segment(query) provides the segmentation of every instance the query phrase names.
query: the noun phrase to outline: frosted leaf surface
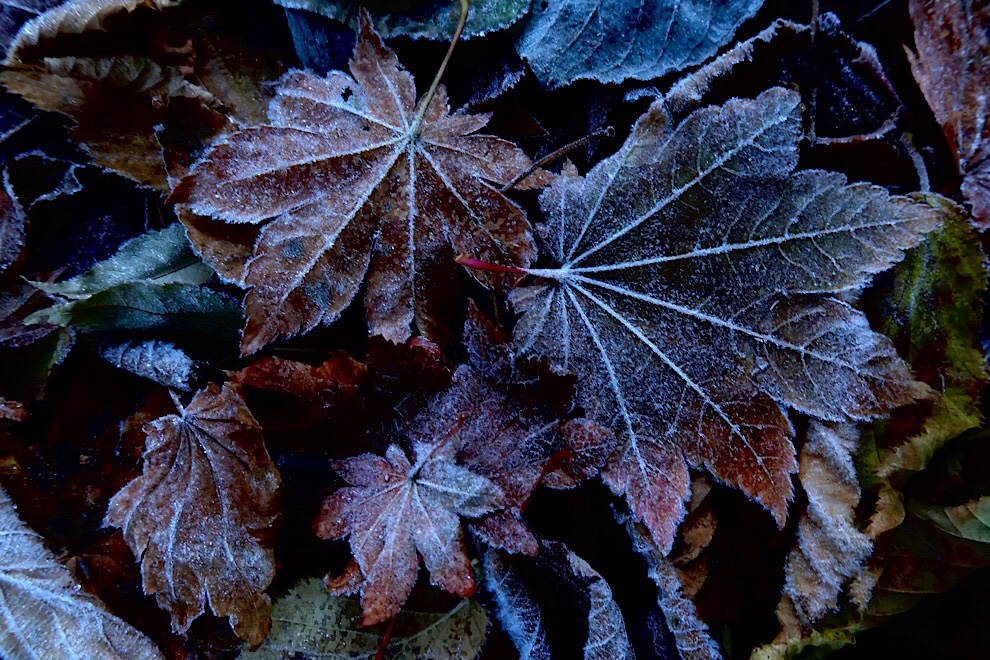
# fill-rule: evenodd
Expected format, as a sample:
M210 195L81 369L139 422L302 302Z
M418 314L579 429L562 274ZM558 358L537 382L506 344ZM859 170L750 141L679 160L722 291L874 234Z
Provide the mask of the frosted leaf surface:
M495 548L486 548L482 555L482 572L485 578L485 589L492 594L499 622L516 647L521 660L550 660L551 654L543 624L539 607L535 599L522 582L517 572L510 562L507 554Z
M130 549L140 559L145 593L154 593L160 605L171 612L173 628L182 634L203 611L208 597L211 610L219 616L230 616L235 634L253 644L261 643L269 631L271 602L265 592L275 572L273 551L258 538L272 525L277 515L275 497L281 479L265 448L260 428L236 390L212 384L197 393L180 414L164 416L146 425L147 438L142 475L128 484L111 499L105 523L121 528Z
M857 574L873 549L872 540L855 526L855 513L861 494L853 458L858 445L859 432L854 424L831 424L812 421L800 457L800 482L808 498L808 508L798 522L798 541L786 559L784 594L791 600L800 619L807 624L814 623L828 611L837 609L839 594L844 583Z
M869 419L925 395L930 389L914 381L888 340L872 332L861 312L824 294L856 288L897 260L938 222L935 212L866 184L847 185L842 175L818 171L794 172L800 135L799 95L777 87L752 100L738 100L696 111L671 132L663 108L656 104L639 120L621 151L598 164L583 179L571 168L540 197L547 221L545 251L555 267L529 270L537 282L512 292L513 305L522 314L513 338L519 355L547 355L558 369L580 376L582 404L590 418L617 428L620 446L602 474L613 491L626 497L636 518L646 523L660 548L668 552L688 488L687 463L703 469L759 501L783 524L797 466L790 424L781 407L783 403L810 415L837 421Z
M427 0L403 7L401 11L384 14L377 12L373 20L375 29L384 37L407 36L414 39L421 38L445 41L451 39L459 19L455 3L445 0ZM479 36L509 27L521 18L529 10L530 0L472 0L462 37ZM357 25L357 8L361 4L348 0L276 0L276 4L289 8L309 10L353 26Z
M183 351L170 342L151 340L141 342L129 341L104 344L98 348L99 355L115 366L173 389L190 391L199 369L198 365Z
M336 583L352 585L335 590L349 592L360 587L364 626L379 623L396 614L412 590L418 571L418 555L423 558L433 583L450 592L466 597L473 595L477 588L463 542L459 516L478 517L502 507L503 493L492 481L456 463L456 448L449 433L425 442L413 442L413 464L399 446L391 445L384 456L365 454L337 462L335 468L350 486L337 491L326 500L313 524L318 537L332 539L348 537L361 576L347 574Z
M764 0L623 0L608 2L601 0L550 0L536 3L517 48L543 84L552 87L564 85L578 79L592 79L600 82L617 83L629 79L648 80L700 63L715 54L720 47L731 39L737 28L760 8Z
M250 289L245 301L247 320L241 351L249 354L276 339L292 336L336 319L366 282L365 302L370 331L397 343L409 338L413 323L427 337L443 336L442 323L451 310L456 290L455 251L483 255L486 260L507 265L528 265L534 253L530 227L522 210L491 184L505 184L532 164L522 151L507 141L474 133L487 123L488 115L449 115L444 89L439 89L418 123L414 81L374 31L364 11L350 75L334 70L325 79L300 70L285 75L268 111L273 125L243 129L216 145L175 189L171 200L186 203L194 212L234 223L266 222L242 280Z
M361 628L361 609L356 599L330 594L321 579L311 578L297 584L284 596L275 601L272 614L273 622L271 634L257 651L241 650L241 660L296 660L304 658L330 660L372 660L383 642L382 630ZM421 612L405 610L399 612L384 651L384 658L391 660L471 660L479 655L486 638L488 619L482 607L470 599L464 599L446 613Z
M6 658L105 658L109 660L157 660L163 657L152 642L140 632L108 611L102 602L81 589L67 568L60 564L44 546L41 537L28 528L19 518L13 503L5 492L0 489L0 653Z

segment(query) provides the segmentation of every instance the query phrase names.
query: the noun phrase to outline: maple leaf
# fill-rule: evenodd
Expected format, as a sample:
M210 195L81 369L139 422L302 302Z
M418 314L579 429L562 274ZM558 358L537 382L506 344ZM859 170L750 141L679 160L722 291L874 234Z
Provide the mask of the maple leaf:
M54 556L45 548L41 538L19 519L14 504L5 491L0 490L0 650L5 658L21 658L62 657L155 660L163 657L153 643L143 634L111 613L102 602L82 590L67 568L56 561Z
M660 548L668 552L688 488L687 463L703 468L761 502L782 525L792 493L791 475L796 469L791 426L780 404L823 419L838 421L869 419L931 392L913 379L888 339L871 331L862 313L832 297L814 295L857 288L896 260L938 221L935 212L866 184L847 185L842 175L818 171L794 172L800 134L799 95L776 87L751 100L738 100L694 112L672 133L659 102L638 121L625 145L582 178L571 167L540 198L547 220L545 248L558 267L525 270L541 279L510 294L516 310L523 313L514 332L518 355L547 355L559 369L577 374L582 382L581 402L590 417L620 430L620 447L602 473L614 493L625 495L635 516L646 523Z
M250 289L245 300L247 323L242 340L242 353L252 353L275 339L292 336L336 319L366 281L365 301L370 332L399 343L409 337L412 322L429 338L443 337L442 324L452 303L456 279L453 251L477 253L493 263L527 266L534 253L530 228L522 210L490 184L506 184L532 164L519 148L495 137L475 134L490 119L488 115L450 115L442 86L416 105L414 82L371 26L367 12L361 12L359 38L350 64L352 76L336 70L323 79L303 70L285 75L268 110L272 125L247 128L223 138L172 192L171 200L186 204L192 211L234 223L269 223L264 226L242 279ZM543 182L539 174L528 181Z
M364 626L380 622L396 614L412 589L418 570L417 552L421 555L434 583L448 591L466 597L472 595L476 589L472 570L463 544L459 516L477 517L502 507L502 490L488 479L455 463L455 449L450 437L440 437L429 443L413 443L414 463L410 463L402 449L395 444L389 447L384 458L373 454L365 454L336 463L335 468L351 486L339 490L326 500L314 524L316 535L330 539L347 537L361 573L360 587Z
M197 393L180 414L158 418L144 427L148 437L144 455L143 474L126 485L110 502L105 523L121 528L132 552L140 559L145 593L154 593L160 605L172 613L173 628L182 634L204 610L206 597L217 616L230 615L235 634L253 644L261 643L270 628L270 599L263 592L274 576L273 551L259 538L272 524L276 515L275 494L281 480L266 451L260 429L236 389L226 385L222 389L212 384Z
M915 31L916 55L908 53L913 74L951 146L963 178L961 188L964 195L972 206L975 225L981 229L990 228L990 124L986 123L987 109L986 91L990 85L990 7L984 2L966 2L962 0L911 0L909 8Z

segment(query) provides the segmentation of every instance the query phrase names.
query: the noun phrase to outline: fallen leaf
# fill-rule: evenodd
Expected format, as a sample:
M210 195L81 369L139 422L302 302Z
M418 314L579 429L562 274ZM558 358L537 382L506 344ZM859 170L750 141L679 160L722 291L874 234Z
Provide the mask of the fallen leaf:
M536 600L523 583L517 571L512 565L508 553L488 546L482 553L482 573L485 579L485 588L493 597L496 614L502 628L510 638L518 651L521 660L550 660L551 654L542 620L541 612Z
M427 0L412 7L404 7L393 13L376 13L372 20L375 30L385 38L405 36L415 39L449 40L454 33L459 18L454 4L448 0ZM464 37L479 36L509 27L520 19L529 9L529 0L472 0L464 30ZM346 0L339 2L332 0L276 0L276 4L289 8L312 11L354 27L358 26L358 6ZM382 3L387 9L388 3Z
M326 499L314 523L317 537L332 539L347 537L360 570L360 582L354 583L353 574L347 576L347 586L336 590L350 592L359 584L364 625L379 623L396 614L412 590L418 571L417 551L422 557L435 585L466 598L477 590L463 543L459 516L477 517L502 507L502 491L489 480L455 463L455 447L448 434L424 443L413 443L414 464L409 462L403 450L395 444L389 447L384 458L371 454L365 454L337 462L335 468L349 485Z
M284 596L276 600L273 606L271 634L257 651L243 650L239 657L245 660L264 660L314 658L334 660L375 658L383 639L382 630L361 628L361 609L356 599L329 594L321 579L311 578L298 583ZM391 660L431 659L436 660L471 660L479 655L484 644L488 627L488 619L483 609L473 600L465 599L446 613L417 612L404 609L399 612L384 651L384 658Z
M1 0L0 5L0 49L4 55L14 40L21 25L50 9L61 4L62 0Z
M103 343L98 350L99 355L117 367L170 388L182 391L191 391L200 368L186 353L172 343L155 340L139 342L127 340L122 342Z
M983 230L990 227L990 124L986 123L987 107L986 90L990 85L990 7L984 2L969 2L962 0L910 0L909 9L915 28L914 38L918 54L908 53L913 74L947 138L957 160L962 180L961 187L966 200L972 205L974 225Z
M111 499L105 523L122 529L128 545L141 564L145 593L155 594L160 606L171 611L174 630L183 634L204 610L207 597L214 614L230 617L235 634L253 644L261 643L270 628L270 600L264 592L274 575L274 556L264 537L277 515L275 496L281 479L265 448L260 429L235 388L212 385L198 392L180 414L164 416L146 425L147 437L143 474L125 487Z
M366 280L365 300L370 332L399 343L409 337L412 323L428 338L442 338L457 283L453 252L479 253L494 264L527 265L534 253L529 225L522 210L490 184L505 184L530 166L530 160L514 145L490 136L473 134L489 120L485 115L449 115L442 86L425 107L416 104L413 80L371 27L367 13L362 13L360 37L351 63L352 77L336 70L323 79L305 71L292 71L283 78L268 112L273 125L243 129L223 138L173 191L170 200L188 205L193 212L235 223L269 223L264 226L242 279L250 289L245 300L247 320L241 349L246 355L277 339L289 337L337 319ZM541 174L529 180L545 181Z
M785 562L784 596L795 609L798 617L805 624L814 623L827 612L838 609L838 596L844 584L858 573L873 549L872 540L855 526L855 515L861 493L853 460L860 433L853 424L829 424L812 421L799 458L800 467L799 478L808 499L808 506L798 522L798 537Z
M0 653L9 658L73 657L130 660L159 659L163 657L153 643L140 632L114 615L96 598L83 591L65 567L57 562L44 545L41 537L31 530L18 518L14 504L4 490L0 492L0 610Z
M797 160L800 97L777 87L752 100L738 100L694 112L671 133L662 105L656 103L639 121L624 146L581 178L571 166L540 198L547 220L545 247L555 268L523 269L539 280L510 294L515 308L523 314L513 334L519 356L548 356L556 368L581 378L580 402L590 418L617 428L620 446L602 475L613 491L626 497L636 518L645 522L664 553L670 548L688 489L687 462L704 469L762 503L782 526L792 494L791 474L796 470L791 426L780 404L823 419L837 421L869 419L931 393L928 387L915 381L888 339L870 330L864 314L826 294L857 288L902 257L940 218L934 211L866 184L847 185L842 175L818 171L792 172Z
M699 618L695 604L682 593L682 587L677 569L671 561L664 556L664 552L654 541L652 533L645 527L630 519L625 523L634 548L646 561L648 573L658 588L658 604L664 615L668 627L674 638L679 656L691 660L718 659L722 657L718 646L709 634L707 625Z
M704 0L677 2L673 0L626 0L606 3L601 0L577 3L566 0L548 0L535 6L517 48L543 84L552 87L565 85L579 79L590 79L608 83L618 83L628 79L649 80L703 62L729 41L737 28L760 8L764 0L736 0L714 4Z

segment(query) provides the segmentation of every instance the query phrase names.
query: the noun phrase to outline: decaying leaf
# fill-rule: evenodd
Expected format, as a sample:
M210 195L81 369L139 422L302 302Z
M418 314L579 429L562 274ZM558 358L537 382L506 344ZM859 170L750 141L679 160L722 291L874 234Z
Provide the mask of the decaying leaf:
M16 421L26 421L30 416L27 410L22 403L16 401L12 401L0 396L0 419L4 419Z
M504 184L531 165L529 159L514 145L490 136L473 134L489 121L486 115L450 115L442 86L425 106L416 104L413 80L371 27L367 13L361 13L361 31L351 65L351 76L335 70L324 79L300 70L285 75L268 112L273 125L243 129L222 139L174 190L171 199L188 205L194 212L234 223L266 222L244 274L247 322L241 349L248 354L279 338L289 337L336 319L366 281L365 300L370 332L399 343L409 337L412 323L428 338L439 338L457 287L453 252L481 253L486 260L505 265L527 265L534 252L529 225L522 210L491 185Z
M126 486L111 500L105 523L121 528L132 551L141 563L145 593L154 593L160 605L171 612L174 630L183 633L203 611L208 597L211 610L219 616L229 616L236 634L254 645L263 641L270 627L270 600L264 592L274 575L274 559L269 544L262 539L276 517L275 495L281 479L266 451L260 429L235 388L211 385L197 393L181 413L160 418L144 427L148 435L142 475Z
M533 285L513 290L511 300L522 316L514 332L519 355L547 355L558 369L577 374L581 380L581 401L590 418L617 427L621 445L602 475L615 493L625 495L636 518L645 522L664 553L670 548L688 486L687 463L701 467L762 503L782 526L792 492L791 475L796 469L791 427L781 404L827 421L867 420L931 393L928 387L915 381L887 338L871 331L863 313L827 294L856 288L898 259L939 221L935 211L866 184L848 185L841 175L819 171L796 171L800 97L777 87L752 100L736 100L695 112L670 133L663 107L656 103L639 121L622 149L580 178L572 167L540 197L547 223L545 248L555 267L524 271L539 278Z
M878 423L876 444L880 453L874 473L883 480L923 469L935 452L949 440L981 424L980 393L986 385L988 373L980 338L983 316L981 302L987 286L987 258L979 246L978 235L968 224L969 216L961 207L940 196L929 194L917 197L944 218L943 225L931 233L922 244L907 253L905 260L896 267L892 294L885 304L883 332L894 340L921 379L942 395L936 400L906 407L895 412L889 424Z
M955 154L963 180L961 186L966 200L972 205L974 224L981 229L990 228L990 124L986 120L988 110L987 91L990 85L990 5L981 0L911 0L909 7L915 30L916 55L909 54L913 74L941 126Z
M450 435L412 444L415 463L410 463L402 449L395 444L389 447L384 458L371 454L365 454L337 462L334 467L350 485L338 491L326 500L314 523L314 531L322 538L348 538L361 575L350 573L334 582L336 592L352 592L360 588L364 625L378 623L394 616L409 595L418 572L418 553L422 556L433 582L446 590L464 597L471 596L476 589L472 570L463 544L459 516L477 517L501 508L503 497L501 489L486 478L455 463L455 447Z
M621 2L550 0L534 5L533 14L517 47L543 84L555 87L583 78L616 84L628 79L647 80L700 63L711 56L730 39L737 28L760 8L764 0L738 0L714 3L703 0L625 0Z
M257 651L243 650L239 658L265 660L319 658L328 660L361 659L372 660L383 642L382 629L361 628L361 607L355 599L329 594L321 579L311 578L298 583L284 596L276 600L273 606L271 634ZM471 660L479 655L486 637L488 620L483 609L473 600L465 599L448 612L440 614L402 610L397 616L382 657L392 660Z
M177 8L183 0L71 0L37 17L24 27L8 55L0 82L41 108L66 114L76 122L70 135L92 155L95 162L143 185L167 192L171 175L184 173L180 166L194 159L203 142L233 125L263 118L260 83L278 77L278 67L263 54L251 52L228 38L217 24L215 6L191 4Z
M58 562L44 546L41 538L19 519L13 503L5 492L0 489L0 652L6 658L101 658L127 660L156 660L163 657L153 643L140 632L109 612L102 602L82 590L66 568Z
M798 540L786 559L784 594L789 603L782 603L782 607L793 606L800 620L806 624L815 622L827 612L838 608L838 597L843 584L857 574L873 548L871 539L855 527L855 510L861 494L853 459L860 433L853 424L831 424L812 421L799 457L801 485L808 498L808 508L798 522Z
M277 4L289 8L310 10L354 27L358 25L358 7L365 6L372 11L374 29L385 38L404 36L440 40L450 39L454 33L458 20L456 5L448 0L427 0L410 7L402 7L403 11L392 13L382 13L376 10L376 5L386 10L390 7L388 2L355 3L350 0L276 0ZM472 0L464 31L464 37L481 36L494 31L505 29L519 20L529 10L529 0Z

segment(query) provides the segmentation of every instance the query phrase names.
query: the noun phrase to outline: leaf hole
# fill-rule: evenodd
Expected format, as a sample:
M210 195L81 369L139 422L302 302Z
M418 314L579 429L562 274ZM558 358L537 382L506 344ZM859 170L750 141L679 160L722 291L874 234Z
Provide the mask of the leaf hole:
M341 93L341 98L345 103L351 98L353 94L353 90L349 87L345 87Z

